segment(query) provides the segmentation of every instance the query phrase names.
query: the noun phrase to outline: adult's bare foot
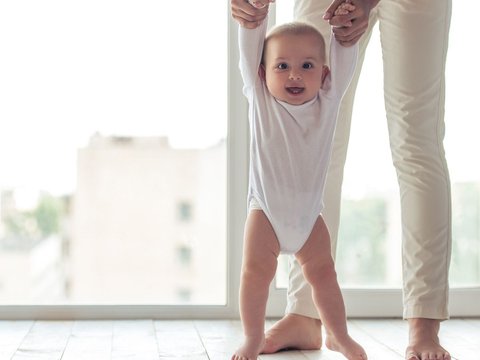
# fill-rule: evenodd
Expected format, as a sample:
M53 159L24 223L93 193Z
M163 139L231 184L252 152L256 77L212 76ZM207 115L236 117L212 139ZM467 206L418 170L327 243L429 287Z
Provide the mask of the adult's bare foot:
M406 360L425 360L430 359L447 360L451 360L450 354L440 344L438 334L440 327L440 320L421 318L412 318L408 319L409 329L409 345L406 350Z
M265 343L262 353L267 354L274 353L284 349L319 350L322 345L321 324L320 320L296 314L287 314L282 319L275 323L273 327L268 330L266 334Z

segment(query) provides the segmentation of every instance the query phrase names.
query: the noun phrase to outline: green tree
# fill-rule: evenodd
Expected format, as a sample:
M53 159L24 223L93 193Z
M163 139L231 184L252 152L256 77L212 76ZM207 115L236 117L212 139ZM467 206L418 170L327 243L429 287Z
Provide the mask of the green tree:
M360 200L344 200L342 203L341 222L337 251L336 265L340 280L344 283L351 284L367 284L384 283L386 274L386 258L385 254L386 248L386 230L387 208L385 200L381 198L367 198Z
M34 217L38 225L39 230L44 237L54 234L58 233L60 230L61 221L64 214L64 208L63 203L61 199L47 194L43 194L40 198L39 202L36 208L33 213L33 217Z

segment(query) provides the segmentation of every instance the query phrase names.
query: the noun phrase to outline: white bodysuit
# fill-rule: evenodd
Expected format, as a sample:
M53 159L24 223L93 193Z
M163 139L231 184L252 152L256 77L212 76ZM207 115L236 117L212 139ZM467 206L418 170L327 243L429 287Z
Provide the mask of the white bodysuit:
M265 83L258 74L266 31L267 20L263 24L254 30L239 27L240 69L244 83L243 93L249 101L250 145L250 161L248 203L253 199L257 202L268 218L274 230L283 253L295 253L299 251L308 238L318 217L323 209L323 193L330 158L337 115L341 99L353 75L357 56L357 46L343 47L333 37L330 46L330 65L331 71L317 97L302 105L292 105L275 99L269 92Z

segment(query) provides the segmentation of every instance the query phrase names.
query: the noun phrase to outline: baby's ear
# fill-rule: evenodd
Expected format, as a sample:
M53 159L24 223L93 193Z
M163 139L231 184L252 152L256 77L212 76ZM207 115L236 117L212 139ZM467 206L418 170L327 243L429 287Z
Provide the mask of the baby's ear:
M258 72L259 77L264 81L266 81L266 75L265 66L262 64L260 64Z
M322 72L322 77L321 81L322 85L321 88L323 88L324 83L326 79L330 73L330 70L328 66L327 65L323 65Z

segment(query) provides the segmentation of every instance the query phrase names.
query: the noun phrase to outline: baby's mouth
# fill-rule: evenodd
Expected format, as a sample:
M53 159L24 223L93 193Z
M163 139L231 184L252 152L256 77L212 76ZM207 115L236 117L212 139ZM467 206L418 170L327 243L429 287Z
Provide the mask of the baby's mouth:
M290 94L297 95L303 93L303 92L305 89L301 87L287 87L286 89Z

